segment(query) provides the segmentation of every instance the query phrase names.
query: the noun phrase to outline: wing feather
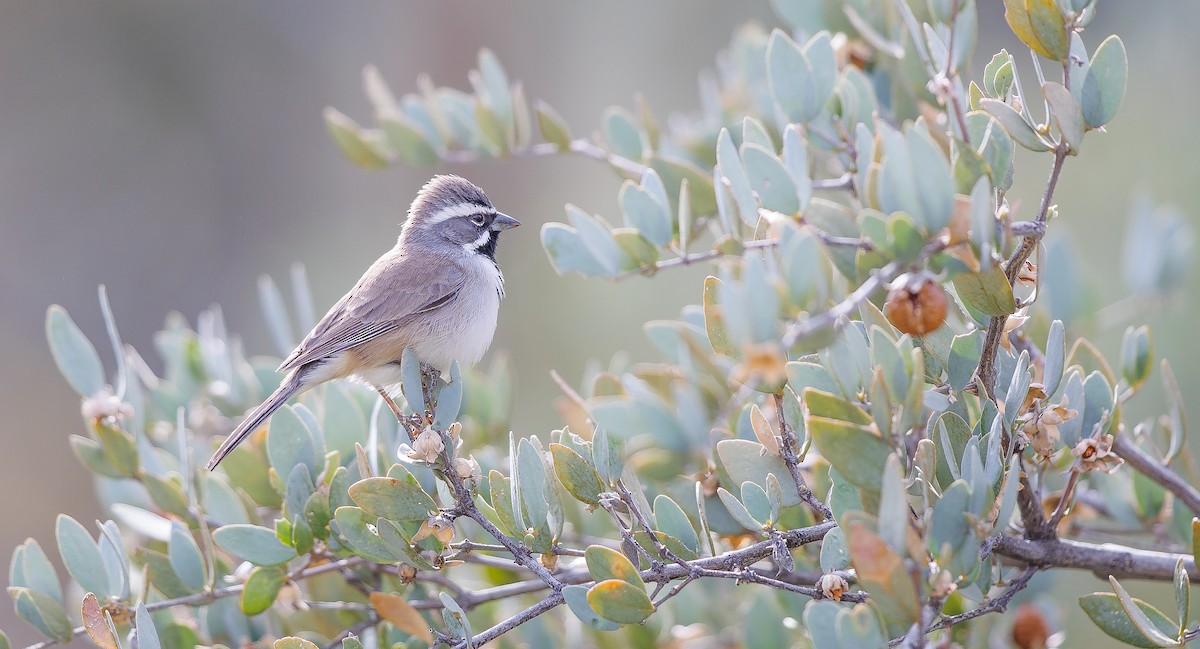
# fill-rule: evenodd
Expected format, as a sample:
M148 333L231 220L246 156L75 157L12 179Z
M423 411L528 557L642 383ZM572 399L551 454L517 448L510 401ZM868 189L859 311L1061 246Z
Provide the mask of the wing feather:
M428 255L400 254L391 252L374 263L346 296L338 301L278 369L286 371L359 345L395 330L413 316L430 312L454 300L465 283L466 273L459 266Z

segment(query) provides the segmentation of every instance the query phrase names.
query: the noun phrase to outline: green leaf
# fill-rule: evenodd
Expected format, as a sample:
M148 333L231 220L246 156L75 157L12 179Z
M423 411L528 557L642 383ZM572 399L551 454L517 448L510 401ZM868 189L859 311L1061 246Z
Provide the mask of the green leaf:
M349 495L358 506L373 517L378 517L398 521L423 521L429 518L437 509L436 503L411 474L407 474L404 478L386 477L377 477L364 479L350 486Z
M281 478L289 476L296 465L301 464L307 467L310 478L315 483L321 469L324 453L315 434L298 414L294 406L284 405L272 415L267 438L267 449L271 465Z
M659 530L677 539L694 552L699 552L699 538L691 521L678 503L665 494L659 494L654 501L654 516Z
M71 435L68 440L73 452L82 464L90 471L99 475L112 478L121 478L125 475L107 463L104 453L103 446L98 442L90 438L77 435Z
M184 584L195 593L204 588L206 581L206 572L204 560L199 548L188 529L180 521L172 521L170 538L168 546L168 555L172 569Z
M993 262L989 269L976 272L960 273L954 277L953 284L957 293L962 300L976 310L990 316L1009 315L1017 311L1011 287L1003 270L998 263Z
M1169 645L1156 644L1141 633L1125 611L1118 595L1111 593L1093 593L1081 597L1079 601L1081 607L1091 620L1104 632L1115 639L1132 646L1150 649L1161 646L1175 646L1173 642ZM1156 608L1140 599L1132 598L1133 602L1163 636L1177 632L1177 624Z
M1069 53L1069 38L1067 32L1065 17L1060 10L1055 0L1025 0L1031 26L1042 49L1034 48L1049 58L1059 61L1064 61Z
M587 600L593 610L606 619L619 624L637 624L645 620L655 609L645 591L625 581L614 579L609 579L598 583L587 591Z
M981 331L975 330L969 333L955 336L951 346L947 369L950 386L955 391L961 391L972 379L982 353L983 341L983 335Z
M518 444L516 482L519 503L521 504L525 522L530 527L539 528L547 521L550 511L547 475L546 468L539 451L528 438L522 438Z
M913 219L930 234L936 234L948 224L954 208L954 184L948 162L937 146L923 129L911 128L905 133L919 205L916 211L908 210Z
M731 337L726 327L720 304L720 290L723 283L718 278L710 275L704 279L703 296L703 308L705 327L710 344L715 352L722 355L735 358L740 357L740 352Z
M1200 565L1200 518L1193 518L1191 525L1191 545L1193 558L1193 562L1197 565Z
M1032 151L1038 152L1049 151L1051 147L1037 135L1033 128L1022 115L1009 105L999 100L985 98L980 100L980 108L997 119L1011 138L1024 147Z
M402 558L395 553L373 528L377 528L380 520L388 521L368 514L359 507L343 506L335 510L332 525L336 525L337 539L361 556L384 563L390 563Z
M440 160L440 155L426 136L422 128L415 122L399 112L379 115L377 120L391 147L406 164L419 167L426 167L436 165Z
M48 595L25 588L12 588L9 592L14 597L17 616L36 627L40 632L58 642L68 642L73 636L73 624L60 604Z
M671 218L668 205L654 198L649 191L629 180L625 180L619 194L619 199L626 225L637 230L655 246L664 246L670 243L673 235Z
M566 210L569 222L577 231L584 248L609 277L620 273L620 262L622 258L622 253L610 230L595 218L574 205L568 204Z
M307 640L298 637L288 636L274 641L273 645L273 649L319 649L315 644Z
M136 646L140 649L161 649L161 645L155 625L144 602L138 604L134 617L136 634Z
M56 521L56 538L60 554L67 570L85 592L92 592L102 599L119 594L110 582L99 547L84 526L66 514L60 514Z
M49 596L59 604L63 604L63 595L56 571L39 543L34 539L30 538L14 550L10 564L9 582L11 586L28 588L33 591Z
M1051 324L1045 349L1045 356L1043 370L1043 380L1047 393L1051 395L1056 393L1063 375L1065 352L1065 330L1062 320L1054 320Z
M1132 388L1136 388L1143 384L1149 377L1153 362L1153 347L1149 328L1144 325L1135 329L1131 326L1126 329L1122 342L1120 364L1122 375Z
M617 107L610 107L605 113L603 119L603 131L605 140L614 154L630 160L639 161L643 158L643 144L642 135L634 117L625 109Z
M838 617L843 614L843 607L837 603L829 600L810 600L803 610L803 624L811 638L814 649L850 649L842 644L838 636Z
M709 215L718 211L712 177L703 171L691 161L667 155L655 154L649 159L649 164L661 179L669 195L678 196L685 179L693 216Z
M722 128L717 141L716 157L720 175L728 183L727 187L734 200L742 221L752 227L759 221L758 208L750 178L734 144L728 129Z
M559 223L545 223L541 230L541 242L556 272L561 275L574 271L589 277L604 277L609 275L609 271L600 264L584 245L581 235L575 228Z
M843 647L886 647L888 643L883 631L880 627L878 616L871 606L867 604L857 604L853 608L837 617L838 627L838 635Z
M254 616L266 611L274 603L278 593L287 580L285 571L277 567L258 567L253 570L247 579L241 597L241 609L247 616Z
M879 504L878 533L895 552L900 553L905 551L909 526L909 510L904 483L904 477L898 455L889 453L886 458L882 481L882 486Z
M177 479L169 478L162 478L148 473L141 476L141 481L154 503L167 512L182 517L190 516L187 497Z
M1051 113L1063 137L1070 146L1073 152L1078 152L1080 148L1084 134L1085 126L1083 113L1079 102L1064 85L1054 82L1046 82L1042 87L1042 92L1050 107Z
M453 423L458 420L463 399L463 382L458 362L454 361L451 365L449 372L449 382L437 393L433 427L437 430L445 430Z
M873 422L871 415L859 406L833 394L809 387L802 390L803 401L807 409L809 417L820 417L842 421L863 426L870 426Z
M813 69L800 47L780 29L774 29L770 37L766 51L766 70L769 90L777 105L791 122L806 123L817 117L823 107L819 102L818 91Z
M90 397L104 390L106 383L102 366L98 353L92 344L70 317L66 310L58 305L53 305L47 310L46 323L46 333L52 355L59 370L74 390L84 398Z
M548 446L553 460L554 471L559 480L571 495L582 502L592 505L599 504L599 495L603 488L598 475L593 467L580 455L572 449L562 444L552 443Z
M747 481L758 483L765 483L767 474L774 474L781 484L783 506L788 507L795 506L801 502L798 491L790 477L790 472L780 456L767 453L763 444L743 439L726 439L718 442L716 446L716 454L721 466L730 477L733 484L741 484Z
M353 163L366 168L377 169L386 167L389 162L387 154L378 143L372 141L364 135L364 130L354 121L334 108L328 106L324 112L324 118L330 134L344 155Z
M559 150L565 151L570 149L571 137L568 126L560 115L549 105L541 100L535 100L534 106L540 131L545 140L558 146Z
M840 527L833 527L822 540L819 559L821 569L823 573L846 569L850 564L850 557L846 545L844 533Z
M598 582L606 580L620 580L644 591L645 585L636 568L625 555L614 549L598 545L591 545L585 551L585 560L592 578Z
M1181 556L1176 563L1174 578L1174 586L1178 616L1178 633L1182 635L1188 625L1190 606L1190 579L1187 572L1185 559Z
M1139 633L1155 645L1161 647L1171 647L1178 646L1178 642L1167 635L1164 631L1160 630L1147 611L1143 609L1141 603L1134 600L1114 576L1109 575L1109 581L1115 592L1121 607ZM1177 629L1172 629L1169 633L1174 633Z
M969 574L977 561L977 557L973 551L974 546L973 542L974 538L967 516L970 505L972 489L964 480L955 480L945 491L934 507L928 545L932 555L958 576ZM943 553L948 549L951 554L951 562Z
M137 475L139 468L139 455L135 440L133 436L119 429L108 426L105 422L100 421L93 428L101 444L105 463L119 473L123 477L133 477Z
M764 207L788 215L793 215L799 212L800 207L797 188L788 171L774 152L756 144L743 144L741 148L741 157L752 188L761 201ZM757 222L757 212L749 225Z
M139 548L136 552L135 557L138 562L146 566L149 572L150 584L163 595L168 598L184 597L193 594L174 572L171 567L169 558L165 554L144 548Z
M881 487L883 473L887 458L892 453L890 445L868 428L843 421L818 417L809 417L806 422L808 432L822 456L851 483L871 493L879 494Z
M1012 30L1023 43L1046 58L1061 61L1066 57L1069 47L1064 18L1058 9L1054 0L1004 0L1006 9L1005 17Z
M296 556L294 549L285 545L278 540L274 531L268 528L254 525L239 524L223 526L213 532L213 540L221 548L254 564L262 566L281 565Z
M576 617L593 628L603 631L612 631L617 629L621 626L604 618L593 609L588 601L588 588L580 585L573 585L563 588L562 595L568 607Z
M448 631L452 634L466 639L468 649L470 649L473 635L466 613L460 605L446 592L440 592L439 597L443 605L442 616Z
M654 269L659 259L659 249L638 231L630 228L615 228L612 233L618 245L624 254L622 265L622 270L649 269Z
M1098 128L1106 124L1116 115L1125 94L1128 64L1126 50L1119 36L1111 35L1103 41L1094 53L1082 86L1080 99L1084 120L1089 127Z

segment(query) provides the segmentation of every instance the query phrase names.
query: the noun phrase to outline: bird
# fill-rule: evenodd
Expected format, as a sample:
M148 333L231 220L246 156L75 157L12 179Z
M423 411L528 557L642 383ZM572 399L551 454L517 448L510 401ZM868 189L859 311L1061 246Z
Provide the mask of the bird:
M500 303L504 295L504 278L495 257L500 233L520 225L519 220L497 211L480 187L457 175L436 175L420 189L410 207L395 246L373 263L348 293L338 301L276 370L287 374L276 391L244 417L205 465L209 472L291 398L328 381L347 378L370 384L396 410L387 391L401 382L401 359L407 347L423 365L444 373L456 362L463 366L477 363L490 345L496 328Z

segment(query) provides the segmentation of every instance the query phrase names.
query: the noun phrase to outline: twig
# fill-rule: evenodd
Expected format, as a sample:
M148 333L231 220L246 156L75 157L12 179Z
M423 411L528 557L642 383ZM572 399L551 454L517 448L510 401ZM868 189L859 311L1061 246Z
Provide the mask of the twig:
M1024 236L1018 248L1008 260L1005 270L1009 284L1014 286L1022 266L1032 253L1045 231L1045 224L1051 202L1069 147L1064 141L1059 143L1054 152L1054 160L1049 178L1045 187L1037 215L1034 222L1039 227ZM995 316L990 319L983 349L977 372L982 382L983 393L989 398L994 399L994 385L996 377L996 359L1007 316Z
M817 179L812 181L812 188L815 190L849 190L853 189L854 183L854 176L852 172L847 172L836 178L822 179Z
M1056 532L1059 523L1066 512L1073 497L1075 488L1078 482L1079 472L1072 470L1056 507L1050 518L1046 524L1049 529Z
M566 151L604 162L621 171L634 177L640 177L649 168L638 162L610 153L599 146L583 138L571 140L569 147ZM561 154L565 151L554 143L544 142L522 147L516 147L508 150L506 155L513 158L548 156ZM478 152L469 150L450 150L442 153L441 157L443 161L456 164L464 164L478 162L484 158Z
M147 611L152 612L177 606L190 605L190 606L207 604L226 597L240 594L245 588L244 582L224 587L205 591L181 597L154 602L146 603ZM338 561L300 570L295 572L288 576L289 580L298 580L348 567L367 564L367 560L357 557L353 557ZM43 649L58 644L57 640L50 639L26 646L26 649ZM72 636L87 632L85 628L81 626L73 630Z
M656 262L654 266L649 268L636 268L617 275L614 279L618 280L637 275L651 275L661 270L674 267L685 266L726 256L725 252L718 250L708 250L700 252L692 253ZM763 239L744 242L742 245L743 249L750 249L769 248L778 245L778 241L774 239Z
M1029 566L1022 573L1010 581L1006 589L998 596L975 608L960 614L941 618L927 628L927 633L950 627L986 614L994 612L1004 612L1011 601L1018 593L1026 587L1031 579L1039 570L1035 567Z
M525 609L519 613L488 629L476 635L471 639L470 646L479 647L530 620L564 603L563 595L559 592L554 592L535 604ZM464 640L455 645L455 649L465 649L469 644Z
M1172 493L1190 509L1194 516L1200 516L1200 491L1155 458L1136 445L1128 434L1119 434L1114 436L1112 450L1132 467Z
M342 644L343 640L352 636L356 636L366 629L379 623L380 619L376 615L372 614L367 619L357 623L341 632L341 633L325 645L325 649L338 649Z
M1191 579L1200 579L1200 574L1190 554L1176 554L1108 544L1099 545L1063 539L1029 540L1006 536L995 537L991 548L994 554L1021 561L1029 565L1041 568L1066 568L1088 570L1103 580L1111 575L1119 578L1169 581L1173 579L1176 562L1182 557Z
M793 429L788 425L784 411L782 394L774 394L774 401L779 422L782 442L780 449L780 455L789 471L800 496L808 505L821 514L824 519L829 520L833 518L831 510L815 496L809 487L800 471L797 447L798 441Z

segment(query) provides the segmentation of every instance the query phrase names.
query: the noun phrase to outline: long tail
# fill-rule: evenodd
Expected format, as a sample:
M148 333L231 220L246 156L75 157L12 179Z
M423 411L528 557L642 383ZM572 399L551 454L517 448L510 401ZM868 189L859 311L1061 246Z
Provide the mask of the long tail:
M288 375L278 389L250 413L245 418L225 440L206 464L206 469L211 471L235 448L257 429L278 409L282 406L292 397L311 386L304 384L300 376L301 372L296 371Z

